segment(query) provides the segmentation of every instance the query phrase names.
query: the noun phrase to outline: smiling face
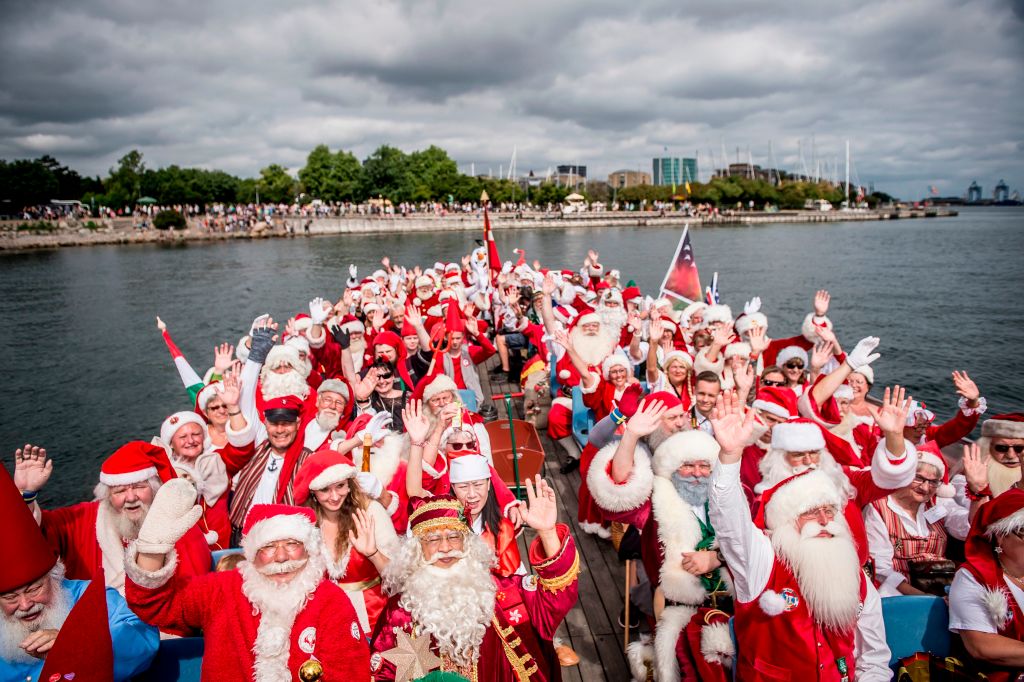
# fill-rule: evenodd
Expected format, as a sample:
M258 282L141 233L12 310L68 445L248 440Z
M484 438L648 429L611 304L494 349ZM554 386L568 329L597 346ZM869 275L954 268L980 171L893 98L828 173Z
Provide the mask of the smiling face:
M854 402L861 402L866 395L869 389L867 379L861 374L854 372L849 375L846 382L851 388L854 394Z
M716 381L704 381L702 380L697 382L695 389L695 405L699 413L708 417L715 405L717 398L721 391L721 385Z
M300 573L308 556L307 549L303 543L294 539L286 539L270 543L257 550L253 563L257 571L276 583L286 583ZM293 568L295 562L302 562L301 564Z
M489 497L490 487L490 479L483 479L481 480L464 482L452 484L452 490L454 495L464 506L469 513L470 517L475 519L480 515Z
M311 491L318 504L326 511L331 512L338 512L347 498L350 490L350 480L345 480L330 485L323 489Z
M50 574L46 573L41 578L8 593L0 594L0 607L5 618L10 619L15 619L28 626L41 619L45 608L51 603L54 593L54 586Z
M173 454L179 459L194 460L203 452L204 446L203 428L198 424L189 422L179 428L171 438L170 446Z
M609 369L609 381L616 389L620 389L626 386L629 376L629 374L626 368L620 365L616 365Z

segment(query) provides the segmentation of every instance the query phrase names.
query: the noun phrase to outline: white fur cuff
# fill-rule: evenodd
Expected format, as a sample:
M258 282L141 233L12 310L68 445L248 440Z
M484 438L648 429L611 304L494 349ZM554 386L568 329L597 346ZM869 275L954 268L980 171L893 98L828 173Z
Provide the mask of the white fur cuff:
M727 667L731 667L735 649L727 623L717 623L703 626L701 630L701 652L705 660L712 663L717 663Z
M125 572L128 578L141 587L148 589L157 589L164 586L174 574L177 564L177 552L173 549L167 554L165 566L156 571L147 571L139 567L137 563L138 550L137 541L133 541L126 550L125 565Z
M591 464L587 477L588 487L594 499L601 508L613 512L624 512L638 508L648 500L652 491L654 478L649 455L645 446L638 443L634 451L633 460L633 468L628 479L621 485L612 480L607 470L617 448L619 441L613 441L599 450Z

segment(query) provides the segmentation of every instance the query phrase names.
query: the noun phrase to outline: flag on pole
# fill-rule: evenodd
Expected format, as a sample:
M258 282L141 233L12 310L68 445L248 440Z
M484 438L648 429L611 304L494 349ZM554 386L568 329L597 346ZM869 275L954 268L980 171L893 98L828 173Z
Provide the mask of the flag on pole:
M698 270L694 257L687 224L684 228L671 263L661 286L661 293L672 297L687 304L701 300L702 296Z
M484 234L488 251L488 263L493 279L497 273L501 271L502 265L496 245L494 241L487 208L485 204L484 211Z
M685 187L687 194L690 194L691 192L691 187L689 182L688 181L685 183Z

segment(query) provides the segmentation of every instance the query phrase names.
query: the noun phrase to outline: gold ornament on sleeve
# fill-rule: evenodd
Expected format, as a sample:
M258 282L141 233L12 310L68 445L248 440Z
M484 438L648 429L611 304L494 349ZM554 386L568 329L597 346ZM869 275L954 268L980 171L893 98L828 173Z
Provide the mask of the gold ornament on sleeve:
M322 665L318 660L311 658L303 663L300 667L298 673L299 680L302 682L321 682L324 672Z

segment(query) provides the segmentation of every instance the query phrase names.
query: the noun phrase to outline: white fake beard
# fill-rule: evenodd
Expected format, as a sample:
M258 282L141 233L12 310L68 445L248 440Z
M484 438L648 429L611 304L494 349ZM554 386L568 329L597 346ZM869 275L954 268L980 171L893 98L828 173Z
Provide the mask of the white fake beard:
M361 370L363 365L366 348L367 348L365 339L357 341L351 341L349 350L352 359L355 372L359 373Z
M139 520L133 521L126 516L123 511L119 511L114 508L109 499L106 499L101 503L107 506L108 518L110 519L115 531L119 537L126 541L136 540L142 525L149 511L150 505L140 502L138 503L143 510L143 514Z
M52 599L50 604L44 606L38 605L24 612L17 612L26 615L31 615L37 607L42 606L42 616L33 622L27 623L16 616L3 616L0 628L0 661L18 664L34 664L40 661L26 652L19 646L30 634L42 629L60 630L73 606L68 593L60 579L51 577L52 583L51 587Z
M1022 467L1009 467L997 461L993 458L990 458L988 466L988 475L989 481L993 494L997 496L1009 489L1022 480Z
M309 385L297 370L293 370L283 373L278 373L264 369L261 378L262 393L264 400L269 400L290 395L305 399L309 392Z
M316 414L316 423L321 429L329 433L336 429L340 421L340 415L332 410L322 410Z
M812 617L820 626L839 632L847 631L855 625L860 609L860 589L861 569L858 555L848 528L841 516L824 526L812 521L804 525L802 531L798 531L792 522L771 531L771 541L775 552L792 570ZM822 529L832 533L833 537L815 537Z
M570 340L579 356L590 366L600 366L604 359L611 355L615 348L618 339L605 332L605 328L602 324L601 331L595 336L587 336L579 329L574 329L570 334Z
M601 306L596 309L602 323L602 331L606 331L618 339L622 328L626 323L627 315L624 307L612 308Z
M646 437L646 441L649 448L652 453L657 450L659 446L673 434L668 432L659 425L654 432L653 432Z
M409 611L414 623L420 625L426 633L432 636L440 652L460 666L469 666L476 660L488 626L494 615L496 590L490 571L495 556L484 542L472 533L466 537L463 552L449 552L445 555L462 557L458 562L446 569L429 564L423 559L419 541L414 536L407 539L386 570L385 587L391 592L400 592L399 606ZM435 554L434 561L444 556Z
M829 475L835 485L841 489L847 499L854 497L854 490L842 468L826 450L821 451L818 465L801 465L793 467L786 460L784 451L769 448L759 465L759 469L762 474L762 480L759 485L761 489L766 490L776 485L787 478L812 468L822 471Z

